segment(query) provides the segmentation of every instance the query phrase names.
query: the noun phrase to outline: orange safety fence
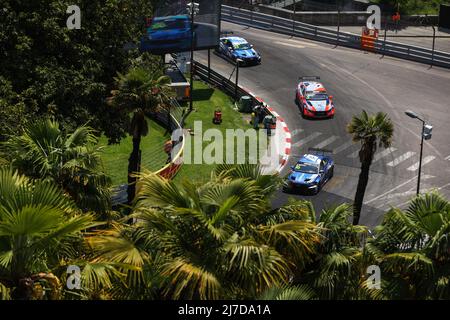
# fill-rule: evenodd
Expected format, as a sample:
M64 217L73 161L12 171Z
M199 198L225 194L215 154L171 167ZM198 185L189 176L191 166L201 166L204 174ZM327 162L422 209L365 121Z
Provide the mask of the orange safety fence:
M378 38L379 30L375 29L369 29L366 27L364 27L362 32L361 41L361 48L364 50L371 51L375 51L375 43Z

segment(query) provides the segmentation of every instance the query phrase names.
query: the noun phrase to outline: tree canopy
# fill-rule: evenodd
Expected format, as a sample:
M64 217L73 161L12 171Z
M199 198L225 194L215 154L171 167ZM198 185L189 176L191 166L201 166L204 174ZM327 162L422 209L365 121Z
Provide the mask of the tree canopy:
M132 58L138 55L137 50L126 50L124 45L137 42L144 31L144 18L152 15L152 4L156 0L107 0L97 1L81 0L76 2L81 11L81 29L68 30L65 22L71 14L65 12L74 1L62 0L36 0L32 1L20 0L4 0L0 14L0 94L0 139L13 130L17 132L30 118L52 115L65 127L72 130L81 125L88 123L106 134L111 142L115 142L125 135L124 118L120 111L106 105L105 100L112 88L115 74L127 70Z

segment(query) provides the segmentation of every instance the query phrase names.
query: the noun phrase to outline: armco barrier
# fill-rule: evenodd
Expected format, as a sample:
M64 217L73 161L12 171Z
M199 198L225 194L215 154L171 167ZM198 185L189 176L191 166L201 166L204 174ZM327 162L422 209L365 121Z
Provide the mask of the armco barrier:
M208 71L208 67L196 61L194 63L194 74L204 81L220 89L228 94L228 95L233 96L235 95L236 87L235 83L226 78L218 73L212 70ZM262 104L257 98L250 94L238 85L237 91L237 95L236 100L243 96L248 96L252 99L253 105L263 105L265 114L274 116L264 103Z
M352 48L361 49L361 36L346 32L339 32L329 29L270 15L248 10L222 5L222 11L221 16L222 20L251 27L293 36L301 37L313 40ZM450 68L450 53L409 45L399 43L390 41L377 40L374 45L373 52L381 54L414 61L447 68Z

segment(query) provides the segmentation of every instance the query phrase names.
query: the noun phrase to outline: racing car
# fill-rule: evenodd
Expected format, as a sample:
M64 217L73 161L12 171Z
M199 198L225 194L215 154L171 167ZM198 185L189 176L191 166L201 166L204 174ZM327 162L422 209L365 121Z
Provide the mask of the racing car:
M334 160L325 153L331 153L331 151L311 148L308 154L303 155L298 161L295 166L291 166L291 170L283 186L283 192L294 192L298 191L307 193L318 194L322 188L334 175Z
M296 90L295 97L295 101L301 112L303 118L333 118L335 113L335 107L333 101L333 97L328 95L324 85L318 81L321 77L300 77Z
M253 49L253 45L249 44L246 40L240 37L230 36L225 37L221 37L220 40L219 46L216 50L217 53L224 56L229 59L235 62L240 59L240 65L261 64L261 55L257 51Z

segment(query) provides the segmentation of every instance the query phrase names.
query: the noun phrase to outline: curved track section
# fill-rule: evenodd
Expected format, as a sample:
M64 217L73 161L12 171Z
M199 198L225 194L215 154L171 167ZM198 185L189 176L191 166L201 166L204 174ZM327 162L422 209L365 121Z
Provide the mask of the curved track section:
M240 68L239 82L274 107L285 120L292 132L292 153L290 165L294 163L297 156L307 151L309 147L321 147L334 150L336 165L335 176L316 197L293 196L312 200L317 210L343 202L352 202L360 170L358 156L359 145L351 143L351 137L345 130L352 116L365 110L371 113L382 111L388 113L395 125L394 141L391 150L378 150L373 165L360 223L373 227L380 222L384 212L392 206L404 207L408 200L415 195L417 180L421 123L406 116L403 111L410 109L424 116L434 127L433 138L424 145L421 191L436 189L450 198L450 71L438 68L430 69L425 65L334 46L245 27L222 21L222 30L229 30L251 42L262 55L262 65ZM317 121L302 119L299 110L294 103L295 87L299 76L313 76L320 76L329 93L333 95L337 111L334 119ZM228 78L235 68L230 62L211 53L211 67ZM291 196L280 192L273 201L275 206L282 204ZM207 62L207 52L197 52L195 58L203 63ZM286 167L284 173L290 168Z

